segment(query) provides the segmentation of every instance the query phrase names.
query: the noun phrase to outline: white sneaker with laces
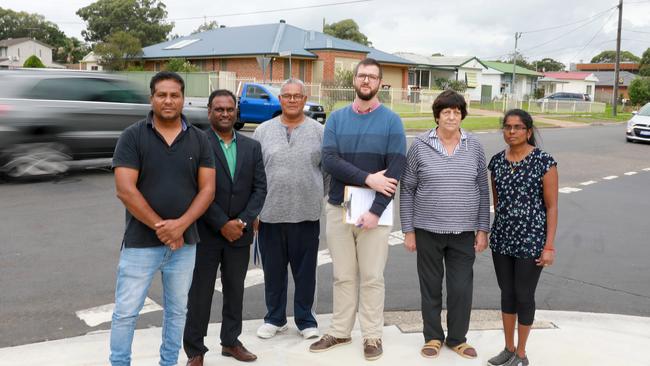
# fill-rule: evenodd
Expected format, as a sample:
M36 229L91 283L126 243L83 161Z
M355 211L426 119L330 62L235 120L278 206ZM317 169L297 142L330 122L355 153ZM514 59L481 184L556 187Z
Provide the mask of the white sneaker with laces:
M318 328L314 327L309 327L311 328L306 328L300 331L300 333L303 337L305 339L313 339L319 337L320 335Z
M282 332L288 329L288 326L289 325L285 324L279 327L269 323L265 323L259 327L257 331L257 336L263 339L267 339L271 338L276 335L277 332Z

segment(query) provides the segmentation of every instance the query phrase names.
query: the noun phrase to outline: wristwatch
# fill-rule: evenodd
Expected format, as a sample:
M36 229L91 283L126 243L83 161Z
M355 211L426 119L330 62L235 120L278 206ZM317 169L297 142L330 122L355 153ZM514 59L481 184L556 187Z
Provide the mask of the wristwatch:
M239 223L244 225L245 229L247 227L247 223L243 221L239 218L237 219Z

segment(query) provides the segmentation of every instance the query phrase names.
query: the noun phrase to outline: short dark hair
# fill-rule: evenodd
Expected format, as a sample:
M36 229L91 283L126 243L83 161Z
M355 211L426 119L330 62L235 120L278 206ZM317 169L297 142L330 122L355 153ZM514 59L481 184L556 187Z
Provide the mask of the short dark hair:
M449 89L442 92L434 101L432 105L433 114L437 124L441 111L447 108L452 108L461 110L462 120L467 116L467 105L464 97L455 91Z
M181 87L181 91L184 96L184 89L185 85L184 81L180 75L174 72L166 71L160 71L151 78L150 85L150 90L152 97L155 93L155 86L160 82L164 80L173 80L179 83Z
M522 122L526 127L528 129L533 131L530 137L527 141L531 146L536 146L536 138L537 130L533 123L533 119L531 115L527 112L521 109L511 109L506 112L503 118L502 122L502 126L505 126L505 123L509 117L519 117Z
M207 107L210 108L212 102L215 97L231 97L236 107L237 103L237 99L235 95L230 91L226 89L219 89L215 90L209 95Z
M378 61L372 58L366 58L362 60L355 66L354 71L354 76L356 76L358 72L358 70L361 65L368 66L375 66L378 68L379 72L379 79L382 79L383 74L382 72L382 68Z

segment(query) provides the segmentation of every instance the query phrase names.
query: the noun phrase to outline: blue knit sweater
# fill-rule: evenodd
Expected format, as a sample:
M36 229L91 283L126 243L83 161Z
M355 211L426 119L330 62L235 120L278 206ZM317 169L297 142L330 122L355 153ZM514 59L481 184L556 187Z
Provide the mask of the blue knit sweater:
M399 180L404 169L406 158L406 140L402 123L398 115L382 105L371 113L365 114L356 114L349 105L332 113L327 121L323 138L322 163L324 170L332 176L328 202L334 205L341 205L343 198L345 185L365 186L365 180L369 174L385 170L385 175ZM369 211L380 216L392 198L378 193Z

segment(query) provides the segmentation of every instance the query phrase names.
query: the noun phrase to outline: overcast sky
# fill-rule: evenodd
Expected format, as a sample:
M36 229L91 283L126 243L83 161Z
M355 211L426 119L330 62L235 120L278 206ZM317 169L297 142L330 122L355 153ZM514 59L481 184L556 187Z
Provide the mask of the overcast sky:
M260 0L229 1L189 0L165 0L169 20L176 24L172 33L186 35L203 23L204 19L228 26L274 23L284 18L289 24L306 29L322 31L323 18L329 23L348 18L354 19L376 48L386 52L408 51L427 55L437 52L451 56L471 55L489 60L508 56L513 53L515 32L524 32L519 41L518 50L530 61L549 56L567 64L571 62L588 61L599 52L606 49L615 49L617 15L616 0L463 0L449 1L427 0L376 0L306 9L265 12L271 10L346 2L351 0L277 0L272 2ZM93 2L93 0L0 0L0 7L41 14L54 23L69 36L81 37L80 32L86 26L76 14L76 10ZM624 0L622 49L631 51L639 56L650 44L650 0ZM537 30L563 25L567 26L541 31ZM232 15L257 11L258 14Z

